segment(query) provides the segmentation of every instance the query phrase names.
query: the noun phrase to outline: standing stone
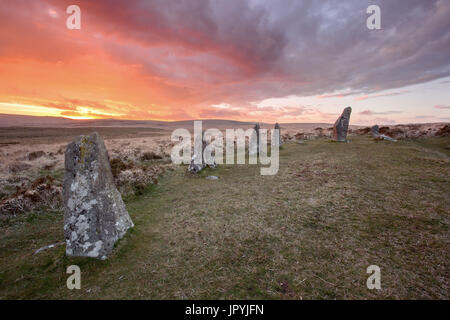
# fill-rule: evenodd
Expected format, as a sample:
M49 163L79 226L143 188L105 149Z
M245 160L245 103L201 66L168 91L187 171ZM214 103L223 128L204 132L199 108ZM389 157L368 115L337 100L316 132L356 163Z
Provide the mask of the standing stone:
M255 155L259 154L259 149L260 131L260 127L259 123L256 123L254 127L254 133L250 139L249 144L249 155Z
M333 130L332 140L340 142L346 142L347 140L348 127L349 125L350 117L352 110L351 106L344 109L344 110L340 117L337 119L334 125Z
M282 145L281 130L280 125L277 123L276 122L274 129L277 130L278 128L279 134L279 142L278 140L279 144L277 145L281 146Z
M254 129L256 133L257 150L258 155L259 154L259 150L260 136L260 127L259 123L256 123Z
M84 256L102 259L106 259L111 252L116 241L123 237L128 229L134 227L119 192L115 187L109 161L109 157L103 141L97 132L86 136L81 136L68 145L65 155L65 171L63 187L64 219L64 233L66 241L66 255L71 256Z
M379 126L377 125L375 125L371 127L371 132L373 137L375 137L375 138L380 136L379 130Z
M397 142L397 140L385 135L381 134L380 134L379 130L379 126L378 125L374 125L371 129L372 135L376 140L385 140L393 142Z
M191 159L191 162L188 168L188 171L191 173L195 174L201 171L201 170L205 168L205 167L203 162L199 163L196 160L198 155L194 154Z

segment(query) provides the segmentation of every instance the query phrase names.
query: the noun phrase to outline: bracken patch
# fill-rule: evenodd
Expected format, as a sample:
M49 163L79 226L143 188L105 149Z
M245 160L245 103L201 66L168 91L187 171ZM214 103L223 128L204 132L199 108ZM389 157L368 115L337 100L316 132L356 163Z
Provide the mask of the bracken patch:
M37 178L29 188L20 188L19 186L16 193L0 202L0 214L11 215L20 215L34 210L49 209L55 210L60 209L62 204L61 197L61 186L55 184L55 180L49 176Z

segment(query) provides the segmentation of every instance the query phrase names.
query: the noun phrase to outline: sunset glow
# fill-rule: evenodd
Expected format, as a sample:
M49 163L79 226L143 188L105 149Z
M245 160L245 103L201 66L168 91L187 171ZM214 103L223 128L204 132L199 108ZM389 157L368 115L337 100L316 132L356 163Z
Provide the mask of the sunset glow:
M367 1L353 1L351 10L345 5L326 3L291 1L281 4L274 1L192 1L169 3L162 1L76 1L82 11L82 27L79 31L66 29L66 9L70 1L44 0L28 1L4 1L0 8L0 113L51 116L75 119L95 119L99 118L173 120L200 119L227 119L247 121L282 122L332 122L345 106L350 105L354 108L353 122L362 124L448 121L450 117L450 50L448 38L450 7L449 1L428 1L409 6L396 6L390 1L380 1L384 13L383 30L372 32L365 27ZM414 34L412 27L419 20L422 28Z

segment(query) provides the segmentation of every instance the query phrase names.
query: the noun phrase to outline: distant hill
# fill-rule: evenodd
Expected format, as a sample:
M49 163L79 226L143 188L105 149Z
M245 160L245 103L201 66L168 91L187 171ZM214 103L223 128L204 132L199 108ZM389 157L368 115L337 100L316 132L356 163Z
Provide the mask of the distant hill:
M18 115L4 114L0 114L0 127L45 127L58 126L56 127L65 126L69 126L73 125L74 121L70 119L59 117L37 116Z
M130 120L108 119L77 120L61 117L36 116L22 115L0 114L0 127L20 127L43 128L74 128L97 127L112 127L135 128L153 128L167 130L173 130L177 128L186 128L192 131L194 120L170 121L144 120ZM254 122L216 119L203 120L203 129L212 128L217 128L222 130L226 128L248 128L254 125ZM288 130L295 130L300 129L309 131L318 128L328 128L333 126L333 123L282 123L280 128ZM260 123L262 128L273 128L273 123ZM364 126L350 124L350 129L356 129Z
M99 119L87 120L76 120L60 117L36 116L22 115L0 114L0 127L153 127L157 128L186 127L193 125L193 120L175 121L138 120ZM231 120L203 120L203 124L207 127L221 126L246 126L254 124L249 122L243 122Z

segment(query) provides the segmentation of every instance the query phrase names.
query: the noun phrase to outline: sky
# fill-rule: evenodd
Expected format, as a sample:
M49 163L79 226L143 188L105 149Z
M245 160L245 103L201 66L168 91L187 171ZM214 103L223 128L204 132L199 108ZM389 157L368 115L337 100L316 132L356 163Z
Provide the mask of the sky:
M287 123L294 122L334 122L346 105L353 108L351 123L361 125L436 122L450 122L450 0L320 0L195 0L94 0L0 0L0 113L66 117L76 119L103 118L163 120L214 119ZM75 4L81 8L81 30L68 30L66 7ZM366 25L368 6L374 4L381 8L381 30L369 30Z

